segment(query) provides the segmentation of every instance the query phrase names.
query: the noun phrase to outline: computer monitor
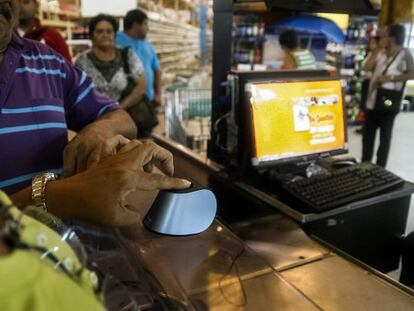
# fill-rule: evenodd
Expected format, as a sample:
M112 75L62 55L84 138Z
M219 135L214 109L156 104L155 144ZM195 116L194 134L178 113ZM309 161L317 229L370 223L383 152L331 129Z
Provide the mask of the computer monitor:
M251 157L251 166L256 167L266 167L291 162L301 162L310 160L323 155L329 155L347 152L346 122L341 80L324 79L316 81L285 81L248 83L246 87L250 115Z
M222 162L224 165L228 165L234 168L239 172L247 175L251 169L251 160L252 156L251 143L251 120L249 108L250 98L250 94L245 94L246 85L253 83L265 83L281 81L304 81L329 79L331 76L329 72L325 70L299 70L283 71L268 71L258 72L254 71L248 72L230 72L233 81L232 90L232 100L231 117L234 118L234 128L225 130L220 128L218 132L222 138L227 136L227 143L236 141L237 146L234 152L227 161ZM221 161L210 152L209 156L214 158L219 162ZM215 120L213 115L213 124L216 124L217 118Z

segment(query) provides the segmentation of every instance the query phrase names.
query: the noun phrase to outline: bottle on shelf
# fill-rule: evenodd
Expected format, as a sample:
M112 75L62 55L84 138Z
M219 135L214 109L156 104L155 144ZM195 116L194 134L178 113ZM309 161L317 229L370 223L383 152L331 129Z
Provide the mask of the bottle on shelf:
M355 24L355 27L353 31L353 38L351 38L355 41L357 41L359 38L360 33L360 29L358 24Z
M265 24L264 22L260 22L258 26L259 28L259 37L263 38L265 34Z
M347 35L347 40L350 41L353 39L354 35L354 25L352 24L350 24L349 28L348 26Z
M257 16L251 15L237 20L233 26L233 36L234 40L233 47L233 64L248 64L253 65L262 63L263 46L265 31L265 23Z
M256 48L254 54L254 63L257 64L261 64L262 62L262 50L260 48Z

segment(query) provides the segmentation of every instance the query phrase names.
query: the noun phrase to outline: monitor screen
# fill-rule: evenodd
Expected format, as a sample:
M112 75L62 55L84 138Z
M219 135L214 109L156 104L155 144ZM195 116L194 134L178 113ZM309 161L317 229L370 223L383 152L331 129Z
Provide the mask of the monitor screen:
M253 139L252 166L258 166L290 161L312 155L316 156L327 153L345 152L347 148L345 120L341 80L322 80L320 81L299 81L262 83L249 83L246 90L250 93L251 128Z

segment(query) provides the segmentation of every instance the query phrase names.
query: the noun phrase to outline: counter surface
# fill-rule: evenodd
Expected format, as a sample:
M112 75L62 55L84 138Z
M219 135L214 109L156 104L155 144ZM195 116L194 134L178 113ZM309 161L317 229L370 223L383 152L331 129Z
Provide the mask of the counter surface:
M388 282L379 274L374 274L324 248L305 235L296 224L282 216L260 219L247 223L236 224L234 229L246 242L240 239L224 225L217 221L206 231L199 235L184 237L161 236L146 230L141 223L132 227L120 229L90 228L77 227L82 239L87 242L89 252L96 268L103 273L112 275L118 282L108 293L107 304L110 310L119 310L131 304L145 310L173 310L351 310L397 310L401 311L414 309L414 296Z
M414 310L414 293L396 286L379 273L373 273L323 247L304 234L298 225L284 216L278 215L232 224L232 231L217 220L209 229L200 235L184 237L161 236L146 230L141 221L147 210L143 210L138 224L129 228L111 229L79 225L77 229L86 245L90 256L90 264L102 273L112 275L115 283L107 292L107 305L109 310L130 310L134 309L153 310L336 310ZM198 160L194 160L190 153L180 157L180 151L173 148L173 153L180 163L178 175L185 177L196 171L196 178L203 182L208 181L208 174L215 173L220 170ZM138 194L130 198L131 205L142 200ZM192 167L186 173L185 167Z

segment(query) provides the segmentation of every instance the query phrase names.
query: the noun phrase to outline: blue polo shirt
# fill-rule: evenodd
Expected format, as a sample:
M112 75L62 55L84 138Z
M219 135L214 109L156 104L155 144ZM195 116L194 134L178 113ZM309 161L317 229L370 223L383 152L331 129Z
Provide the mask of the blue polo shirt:
M149 100L154 100L154 87L155 71L159 70L160 66L157 54L154 46L146 39L136 40L130 37L124 32L118 32L116 36L116 44L120 47L129 47L133 49L133 50L143 63L146 76L147 86L147 96Z
M26 39L22 39L14 34L0 65L0 188L10 194L18 191L30 185L33 177L42 172L61 172L63 165L63 151L68 141L67 134L67 129L78 131L105 113L119 108L118 103L111 101L101 94L97 93L91 80L85 73L75 68L52 49L44 44Z

